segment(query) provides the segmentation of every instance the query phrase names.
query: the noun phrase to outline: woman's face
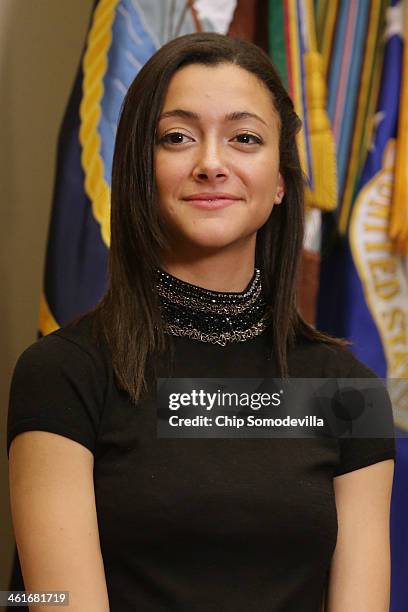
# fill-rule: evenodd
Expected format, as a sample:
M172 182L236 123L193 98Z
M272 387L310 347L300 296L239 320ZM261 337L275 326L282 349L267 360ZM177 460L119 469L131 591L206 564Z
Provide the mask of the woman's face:
M256 76L241 68L231 64L212 66L193 64L176 71L170 82L157 128L154 160L159 209L170 235L172 249L194 247L222 249L235 245L255 247L256 232L267 220L275 203L280 203L283 196L284 183L279 171L279 117L274 108L269 90ZM236 199L229 199L222 195L218 199L217 194L226 194ZM204 199L188 199L197 195Z

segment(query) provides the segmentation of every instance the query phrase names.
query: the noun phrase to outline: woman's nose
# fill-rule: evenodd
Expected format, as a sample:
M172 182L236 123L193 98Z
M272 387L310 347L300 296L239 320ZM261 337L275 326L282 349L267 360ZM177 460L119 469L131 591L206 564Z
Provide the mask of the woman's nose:
M226 152L223 144L212 139L202 143L197 152L197 159L193 173L196 178L202 178L213 179L220 176L227 176L229 172L226 157Z

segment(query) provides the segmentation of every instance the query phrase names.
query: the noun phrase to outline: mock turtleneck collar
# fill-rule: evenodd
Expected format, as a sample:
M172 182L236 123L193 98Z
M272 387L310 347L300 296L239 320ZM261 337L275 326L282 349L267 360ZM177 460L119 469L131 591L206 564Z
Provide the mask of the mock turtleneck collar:
M166 324L167 332L173 335L186 336L196 340L219 344L223 346L231 342L243 341L260 334L266 327L265 319L266 304L263 297L260 271L255 268L253 276L245 290L241 292L222 292L205 289L182 280L160 269L157 269L157 290L159 297L162 315Z

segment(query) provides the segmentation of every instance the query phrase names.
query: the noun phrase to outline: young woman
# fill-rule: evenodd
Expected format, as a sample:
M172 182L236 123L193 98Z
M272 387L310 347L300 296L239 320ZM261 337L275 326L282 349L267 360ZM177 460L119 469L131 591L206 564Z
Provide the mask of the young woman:
M26 590L70 590L70 609L91 612L219 611L318 612L387 611L389 599L389 507L395 454L394 439L164 439L157 436L156 378L373 377L340 343L307 326L296 311L295 284L303 237L303 180L295 139L301 124L268 56L254 45L210 32L179 37L162 47L140 71L126 95L118 127L113 165L109 289L94 311L31 345L19 358L12 381L8 427L11 503L16 539Z

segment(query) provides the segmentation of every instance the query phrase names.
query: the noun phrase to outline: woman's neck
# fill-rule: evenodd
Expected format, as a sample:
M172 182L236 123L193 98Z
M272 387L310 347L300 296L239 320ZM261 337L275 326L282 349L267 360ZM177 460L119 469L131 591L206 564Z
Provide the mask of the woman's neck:
M169 256L162 258L161 269L179 279L186 282L212 291L233 292L240 292L244 291L254 274L255 260L254 253L249 256L241 256L237 252L229 254L216 254L194 257L191 253L188 258L177 257L174 253Z

